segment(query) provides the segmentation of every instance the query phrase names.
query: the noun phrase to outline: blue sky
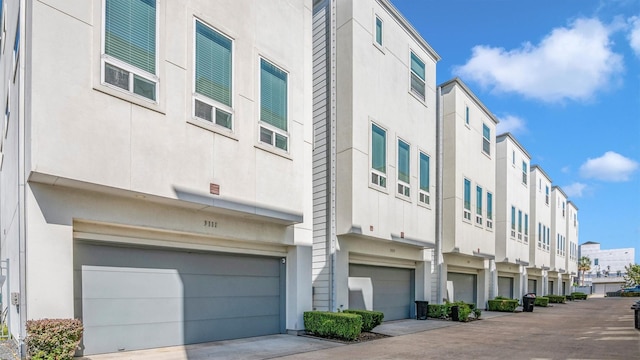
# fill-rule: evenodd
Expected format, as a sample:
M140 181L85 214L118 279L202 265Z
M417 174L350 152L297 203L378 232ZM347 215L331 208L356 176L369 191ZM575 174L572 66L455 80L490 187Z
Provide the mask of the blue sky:
M635 262L640 264L640 0L446 0L391 0L443 59L437 65L437 84L458 75L501 121L497 133L511 132L533 157L531 163L539 165L578 207L580 224L579 243L594 241L601 243L601 249L635 247Z

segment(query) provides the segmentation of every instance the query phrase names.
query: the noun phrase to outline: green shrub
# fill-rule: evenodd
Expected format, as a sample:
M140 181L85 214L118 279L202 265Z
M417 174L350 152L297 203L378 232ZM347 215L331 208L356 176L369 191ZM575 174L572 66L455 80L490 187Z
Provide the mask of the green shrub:
M320 311L309 311L304 313L303 317L306 330L318 336L336 338L347 340L354 340L360 335L363 325L362 316L351 313L336 313Z
M492 300L488 300L488 311L510 312L514 312L519 305L519 301L505 298L500 298L496 297L496 299Z
M452 318L452 307L457 305L458 309L458 321L463 322L468 322L470 314L475 310L475 304L467 304L462 301L458 301L453 303L447 303L446 306L448 306L447 310L450 318Z
M548 298L549 298L549 303L565 303L566 301L566 297L562 295L556 295L551 294L544 296Z
M476 308L477 309L473 309L473 313L475 317L475 319L480 319L482 312L481 310Z
M620 293L621 298L622 297L640 297L640 292L624 292Z
M428 307L428 317L437 319L446 318L447 316L447 309L446 305L433 304L429 304Z
M571 295L574 300L587 300L587 294L580 292L573 292Z
M548 297L538 296L535 299L534 305L537 306L543 307L547 307L549 303L549 299Z
M31 320L26 322L27 333L26 344L28 353L32 359L36 360L40 359L47 360L71 360L77 348L83 333L83 327L81 321L77 319L44 319L40 320Z
M360 315L362 318L362 332L369 332L374 328L382 323L384 317L383 313L378 311L358 310L344 310L343 313L350 313Z

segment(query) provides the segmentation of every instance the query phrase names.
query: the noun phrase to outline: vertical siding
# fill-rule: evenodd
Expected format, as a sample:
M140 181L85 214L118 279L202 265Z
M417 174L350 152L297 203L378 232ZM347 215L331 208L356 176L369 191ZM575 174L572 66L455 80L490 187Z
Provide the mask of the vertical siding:
M329 185L328 181L329 137L328 129L329 125L328 86L329 81L328 64L329 14L328 1L324 1L314 7L313 22L313 121L314 125L313 154L313 236L312 259L313 303L313 308L317 310L330 310L330 263L328 247L330 220L328 212L329 208Z

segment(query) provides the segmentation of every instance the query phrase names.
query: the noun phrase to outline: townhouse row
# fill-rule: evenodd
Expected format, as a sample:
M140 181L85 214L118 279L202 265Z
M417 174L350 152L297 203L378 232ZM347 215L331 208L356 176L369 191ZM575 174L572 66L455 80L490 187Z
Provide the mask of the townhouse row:
M303 311L363 308L383 311L387 320L414 317L414 301L464 300L484 308L487 300L498 295L518 298L524 293L567 293L576 274L578 232L577 209L510 134L496 135L497 119L458 77L436 86L436 64L441 58L388 0L237 0L233 1L97 0L74 2L20 0L3 2L0 52L1 97L6 99L0 160L0 257L3 277L2 298L11 332L23 352L27 319L80 317L85 329L80 353L85 355L304 331Z

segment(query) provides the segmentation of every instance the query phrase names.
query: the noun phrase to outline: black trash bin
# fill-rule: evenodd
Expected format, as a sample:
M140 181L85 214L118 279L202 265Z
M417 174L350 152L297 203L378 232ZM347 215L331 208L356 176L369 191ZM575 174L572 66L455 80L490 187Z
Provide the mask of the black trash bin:
M419 320L426 320L428 316L428 301L415 301L416 307L416 319Z
M523 296L523 302L522 300L523 306L523 311L526 312L533 312L535 301L536 296L535 293L528 293Z
M633 305L632 304L631 309L634 310L635 328L640 330L640 301L638 301Z
M459 306L457 305L453 305L455 306L451 306L451 320L454 321L459 321Z

